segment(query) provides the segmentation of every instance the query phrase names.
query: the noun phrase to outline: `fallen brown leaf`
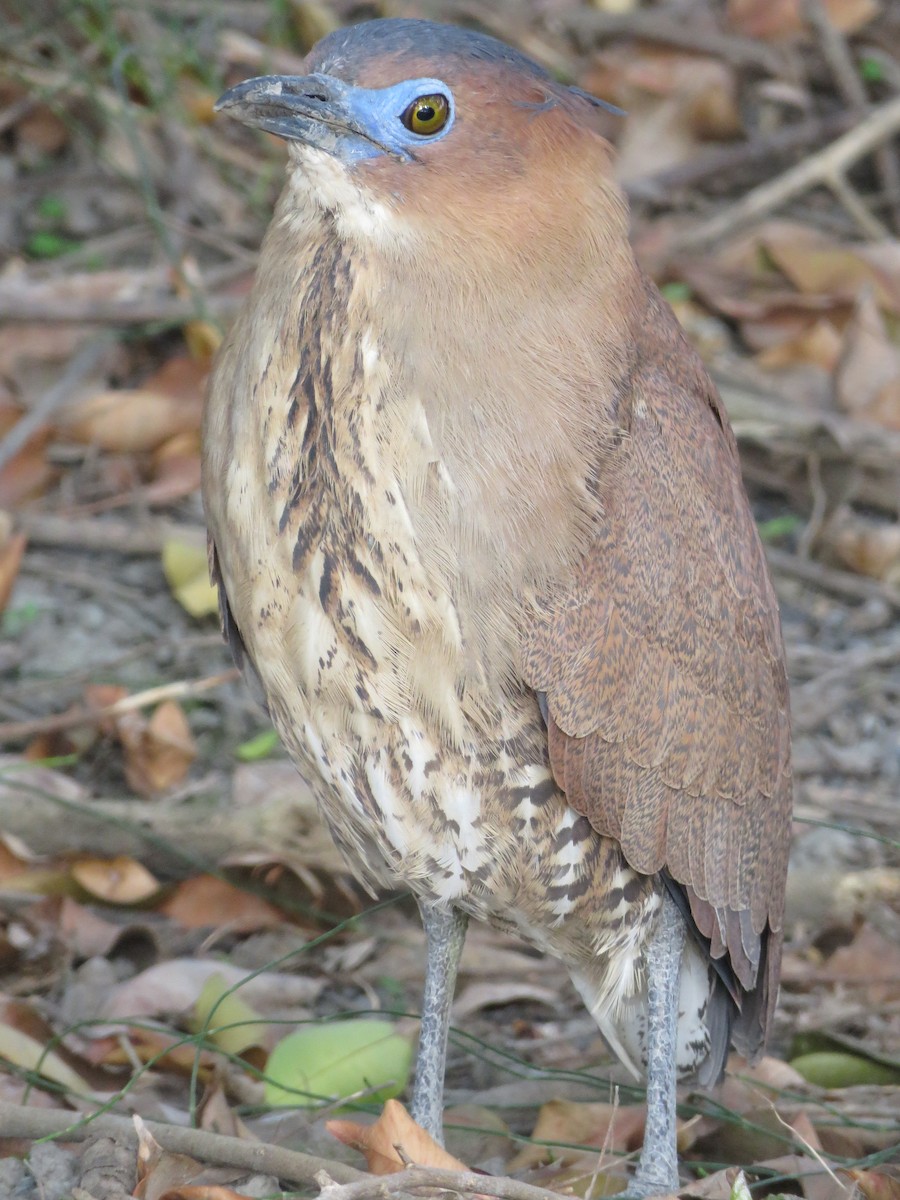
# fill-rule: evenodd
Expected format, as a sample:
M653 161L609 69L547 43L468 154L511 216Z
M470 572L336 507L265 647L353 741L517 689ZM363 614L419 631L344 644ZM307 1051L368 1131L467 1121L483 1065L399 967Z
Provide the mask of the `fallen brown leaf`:
M854 512L848 510L835 518L829 526L824 539L843 564L859 574L878 579L890 584L900 583L900 524L879 523L862 518Z
M403 1170L410 1164L465 1171L470 1168L441 1147L415 1122L401 1103L396 1100L388 1100L379 1119L373 1125L364 1125L348 1120L331 1120L326 1123L326 1128L334 1137L364 1154L369 1172L380 1175L396 1173Z
M599 1147L619 1153L634 1151L641 1146L645 1121L645 1106L619 1106L611 1103L595 1102L582 1103L555 1098L541 1106L531 1135L532 1143L524 1146L508 1165L509 1172L527 1169L552 1160L564 1164L571 1163L583 1155L583 1151L566 1149L565 1143L578 1143L584 1146Z
M161 885L139 861L123 856L112 859L84 858L74 861L70 868L73 879L87 892L106 903L125 905L142 903L158 893Z
M283 914L260 897L239 888L222 879L207 875L199 875L181 882L159 907L161 913L188 928L222 927L226 925L234 932L248 933L275 927L285 922Z
M900 1200L900 1178L886 1173L877 1171L849 1168L840 1171L853 1181L866 1200Z
M836 399L841 408L852 415L877 422L893 429L900 429L900 345L891 339L871 287L865 287L860 294L853 317L845 333L844 344L835 377Z
M727 15L730 24L739 32L749 37L757 37L776 41L794 38L804 30L806 22L802 0L728 0ZM878 15L880 7L876 0L823 0L823 6L832 24L844 34L855 33Z
M103 450L120 453L139 453L153 450L168 438L186 430L196 429L199 423L200 403L199 396L192 405L179 398L144 389L110 390L96 393L65 411L59 421L61 432L74 441L98 447Z
M116 719L117 731L124 750L126 779L137 794L146 797L157 795L178 784L184 779L198 751L182 707L174 699L159 704L148 721L140 712L127 713Z
M829 958L819 973L820 978L846 979L867 984L866 994L868 1003L874 1006L900 1001L900 946L888 939L870 924L864 924L849 945L839 947Z
M4 532L3 527L5 514L0 513L0 614L6 609L16 581L24 554L27 539L23 533L13 533L8 529Z

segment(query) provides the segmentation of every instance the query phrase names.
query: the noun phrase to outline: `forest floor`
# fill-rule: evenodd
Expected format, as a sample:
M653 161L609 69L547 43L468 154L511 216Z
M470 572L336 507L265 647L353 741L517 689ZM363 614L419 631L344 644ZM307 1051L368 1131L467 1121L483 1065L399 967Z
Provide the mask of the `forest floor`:
M780 604L792 686L796 794L781 997L768 1055L753 1069L735 1058L715 1095L682 1092L680 1143L686 1195L742 1197L739 1168L753 1193L900 1199L900 73L900 8L886 0L673 0L656 4L465 0L355 4L345 0L100 0L60 7L39 0L10 17L0 61L0 749L0 1199L188 1198L315 1194L328 1173L332 1199L413 1187L409 1173L367 1186L362 1170L410 1160L438 1172L446 1164L390 1104L374 1133L333 1123L338 1104L272 1107L278 1083L349 1100L359 1126L382 1108L372 1089L329 1074L327 1031L336 1017L382 1017L356 1076L405 1079L422 983L424 941L409 897L370 899L351 880L265 718L236 674L217 628L199 496L199 421L208 363L251 281L257 248L282 179L283 144L212 115L218 93L249 74L301 73L304 51L334 25L375 15L422 15L482 27L627 112L608 118L639 254L705 359L729 410ZM615 1064L559 966L489 928L472 927L463 959L447 1078L448 1148L465 1166L485 1170L479 1193L537 1200L525 1185L594 1198L621 1189L643 1131L641 1093Z

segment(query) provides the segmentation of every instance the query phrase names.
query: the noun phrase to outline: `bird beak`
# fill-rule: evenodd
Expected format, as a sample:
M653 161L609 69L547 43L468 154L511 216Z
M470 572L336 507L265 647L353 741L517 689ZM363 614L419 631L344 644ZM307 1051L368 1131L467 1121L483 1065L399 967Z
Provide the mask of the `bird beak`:
M295 141L319 148L341 158L341 147L349 140L360 139L388 154L397 152L377 139L353 110L352 97L356 89L336 78L321 73L307 76L267 76L251 78L226 91L215 104L215 111L223 112L249 126L263 129L289 141Z

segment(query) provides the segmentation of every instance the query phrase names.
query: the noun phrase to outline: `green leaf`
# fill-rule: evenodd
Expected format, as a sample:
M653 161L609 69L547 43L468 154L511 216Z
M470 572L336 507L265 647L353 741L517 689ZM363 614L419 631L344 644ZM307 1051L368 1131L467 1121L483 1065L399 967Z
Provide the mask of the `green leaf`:
M36 206L36 213L40 218L58 223L64 220L67 214L67 208L65 202L60 196L48 195L40 199Z
M268 757L279 745L279 736L276 730L270 728L241 743L235 750L235 757L242 762L253 762Z
M0 631L5 636L13 638L19 636L24 630L29 625L39 617L41 611L37 604L32 601L12 609L8 609L0 615Z
M49 259L59 257L78 248L79 243L54 233L46 232L37 232L28 239L25 246L26 252L30 257L40 259Z
M869 56L865 56L861 58L859 65L860 74L863 80L872 83L879 83L883 82L885 77L883 65L879 60Z
M758 523L759 536L763 542L770 542L792 534L802 523L802 518L796 514L787 514Z
M809 1082L828 1089L867 1085L883 1086L900 1083L900 1072L867 1058L840 1051L817 1051L794 1058L789 1064Z
M271 1106L313 1107L325 1100L333 1101L366 1092L366 1099L379 1102L398 1096L406 1086L412 1064L412 1047L409 1039L396 1033L393 1025L387 1021L361 1019L334 1023L308 1025L284 1038L272 1051L266 1067L265 1100Z
M687 282L679 281L673 281L663 285L660 289L661 293L669 303L684 302L692 298L692 288Z
M264 1023L260 1015L242 999L225 980L221 974L215 973L208 978L195 1002L191 1025L195 1032L203 1031L220 1049L229 1054L238 1055L253 1046L259 1046L262 1042Z
M752 1200L752 1196L743 1171L739 1170L731 1188L730 1196L730 1200Z

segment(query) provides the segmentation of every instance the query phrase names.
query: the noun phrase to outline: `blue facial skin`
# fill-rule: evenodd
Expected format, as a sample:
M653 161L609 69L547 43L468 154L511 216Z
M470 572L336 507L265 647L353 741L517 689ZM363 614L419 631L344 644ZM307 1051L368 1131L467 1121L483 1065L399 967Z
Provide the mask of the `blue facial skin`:
M306 77L266 76L248 80L227 91L215 105L217 111L233 109L237 118L291 141L298 141L323 149L348 166L383 154L408 162L417 160L416 151L425 144L440 140L448 135L454 125L455 109L452 93L444 82L431 78L410 80L382 89L368 89L351 85L331 75L315 74ZM416 99L437 94L444 96L450 105L447 123L435 134L417 134L407 129L400 118Z

